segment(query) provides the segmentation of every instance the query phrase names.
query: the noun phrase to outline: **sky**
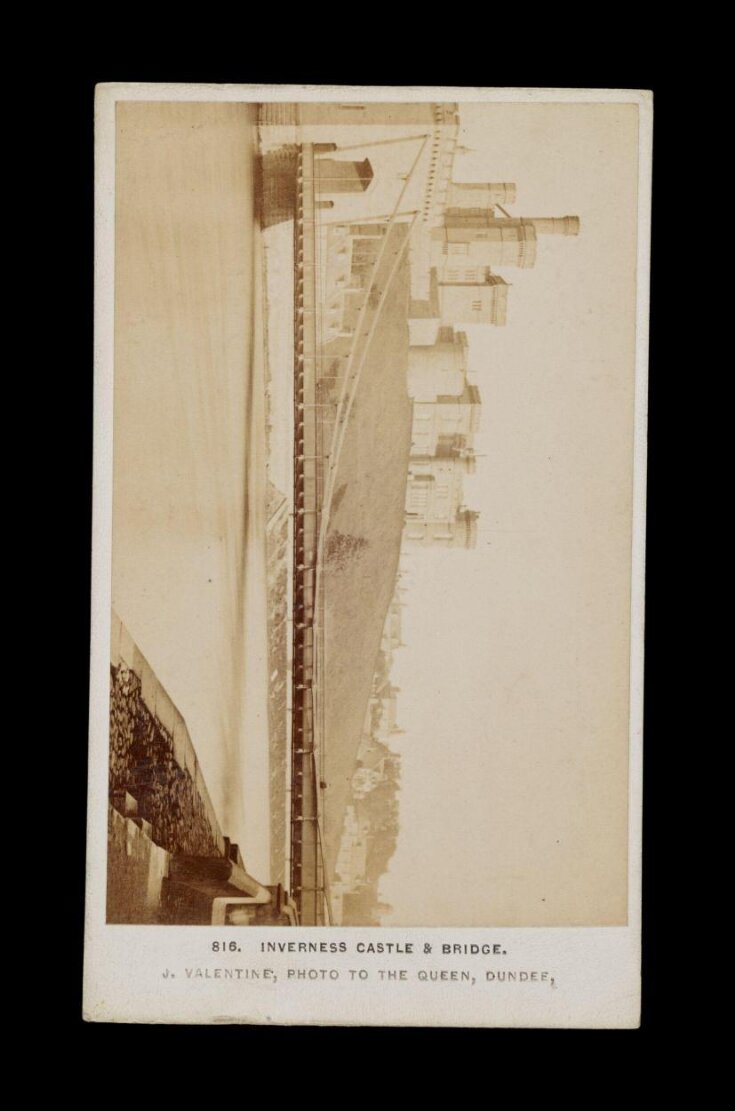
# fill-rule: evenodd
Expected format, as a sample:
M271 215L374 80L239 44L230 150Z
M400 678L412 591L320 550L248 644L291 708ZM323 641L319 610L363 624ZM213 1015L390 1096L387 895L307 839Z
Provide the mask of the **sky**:
M502 271L511 285L506 327L468 327L470 378L480 386L483 405L476 474L465 481L465 502L481 512L476 550L405 551L404 648L396 654L392 679L399 687L399 733L391 744L402 755L399 843L379 891L392 910L384 925L612 925L626 921L629 627L636 246L637 105L506 104L461 106L463 152L455 162L455 180L516 181L517 197L511 216L580 216L579 237L542 237L535 269Z

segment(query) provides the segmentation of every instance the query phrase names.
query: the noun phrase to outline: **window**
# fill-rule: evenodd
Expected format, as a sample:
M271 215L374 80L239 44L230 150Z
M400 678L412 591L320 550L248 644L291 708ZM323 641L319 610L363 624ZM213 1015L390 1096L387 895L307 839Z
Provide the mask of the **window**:
M428 486L422 483L412 483L409 489L409 495L407 508L407 512L421 516L427 513L429 492Z
M474 300L472 303L472 310L475 312L482 312L482 300Z

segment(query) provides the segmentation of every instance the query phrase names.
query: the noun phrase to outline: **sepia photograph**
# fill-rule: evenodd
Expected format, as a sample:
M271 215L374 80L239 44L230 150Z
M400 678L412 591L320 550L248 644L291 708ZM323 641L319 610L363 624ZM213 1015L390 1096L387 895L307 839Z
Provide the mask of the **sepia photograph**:
M90 750L105 795L89 794L105 827L104 927L218 927L289 927L359 928L370 941L396 930L626 929L637 914L639 754L645 465L645 321L641 315L641 259L647 260L647 196L640 193L650 125L648 94L556 96L539 91L420 90L229 90L220 98L191 86L110 86L97 237L107 251L98 290L108 326L98 345L98 403L105 406L104 462L109 502L95 517L110 539L95 581L101 683L94 688L107 713Z

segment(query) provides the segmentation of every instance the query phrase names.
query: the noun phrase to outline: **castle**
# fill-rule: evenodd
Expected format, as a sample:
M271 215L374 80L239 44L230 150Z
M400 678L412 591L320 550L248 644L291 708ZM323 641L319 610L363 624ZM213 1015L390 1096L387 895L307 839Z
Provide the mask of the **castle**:
M390 227L404 221L408 235L411 292L408 310L408 391L415 407L406 499L404 541L422 546L473 547L477 543L477 513L464 505L463 477L475 469L474 436L479 427L481 401L478 386L468 379L466 336L459 325L504 326L508 320L510 284L502 271L535 267L544 237L579 235L579 217L517 217L507 210L518 202L515 182L455 182L454 165L459 146L460 118L458 105L421 102L394 104L348 102L266 106L261 121L261 140L266 150L286 141L313 143L318 162L321 267L322 273L321 340L335 383L352 345L371 276Z

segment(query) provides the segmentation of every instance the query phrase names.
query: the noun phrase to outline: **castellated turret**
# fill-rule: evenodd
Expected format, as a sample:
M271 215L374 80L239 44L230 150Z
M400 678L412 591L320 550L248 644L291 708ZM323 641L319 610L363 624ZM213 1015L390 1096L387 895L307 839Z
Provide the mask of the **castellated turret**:
M532 268L536 262L538 237L544 235L575 236L579 234L580 222L577 216L530 218L497 217L492 209L455 209L447 209L443 226L432 231L431 259L439 274L439 280L461 281L463 272L478 266Z
M580 220L578 216L565 216L563 217L552 217L530 218L522 222L532 223L538 235L553 235L576 236L580 233Z
M440 317L443 324L466 323L505 325L507 318L507 306L509 283L486 267L470 267L457 272L447 268L438 280L438 296Z
M451 182L448 187L446 205L446 209L486 209L498 205L509 205L515 203L516 197L516 184L507 182L501 183L457 183Z
M439 395L459 397L465 389L467 368L467 336L462 332L458 332L451 326L439 327L436 342L432 345L411 346L409 350L407 384L409 394L415 401L432 401Z

